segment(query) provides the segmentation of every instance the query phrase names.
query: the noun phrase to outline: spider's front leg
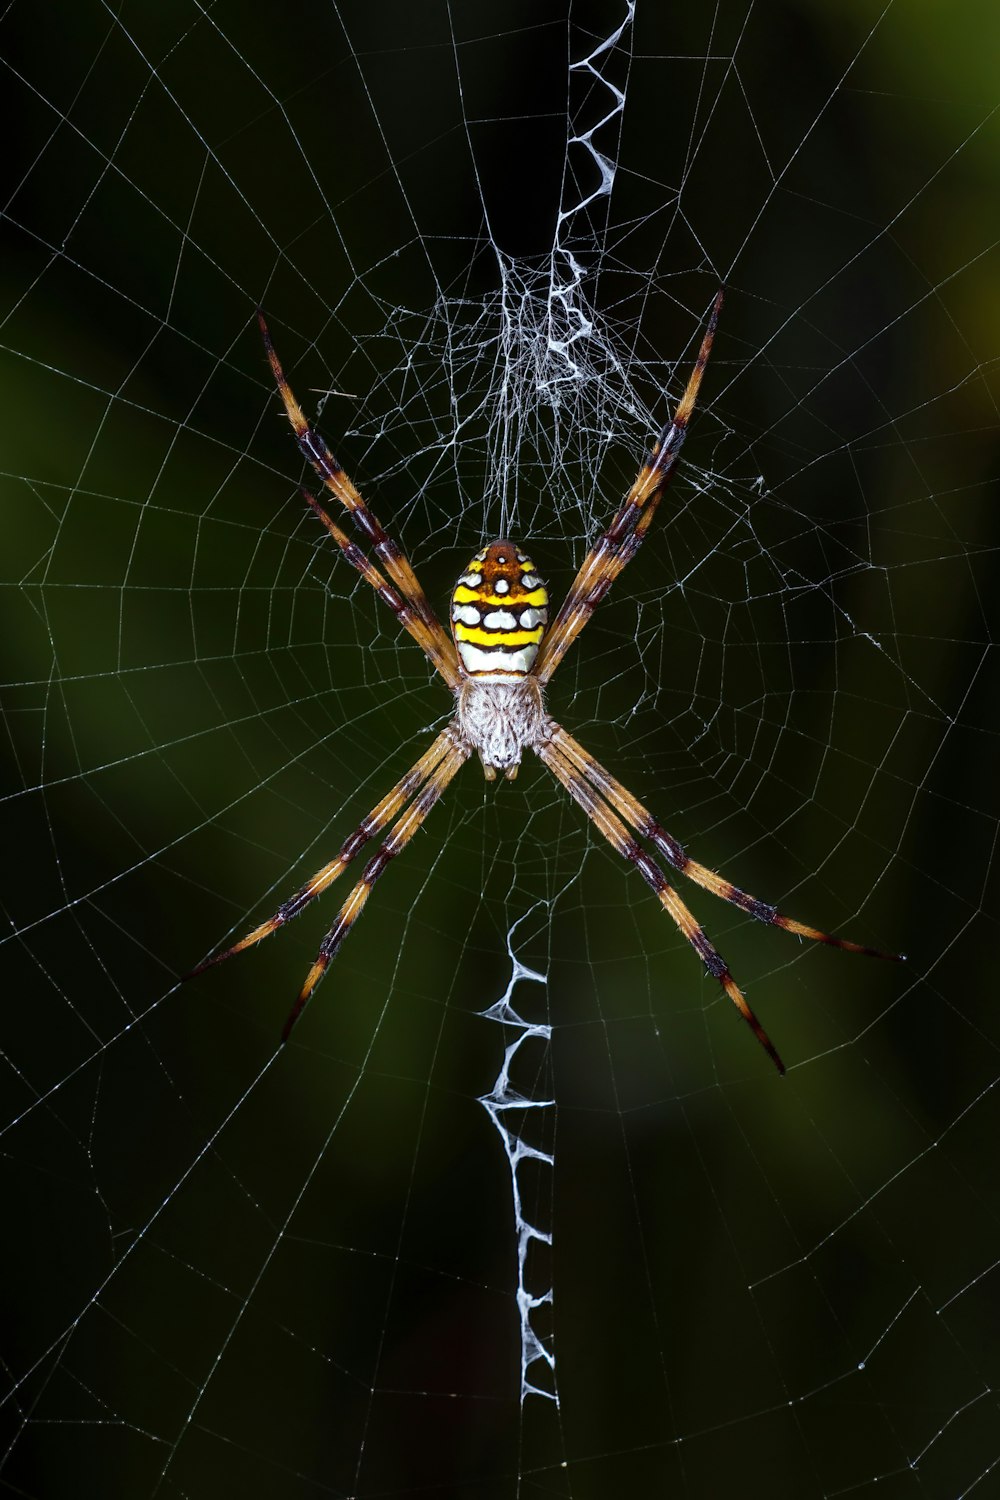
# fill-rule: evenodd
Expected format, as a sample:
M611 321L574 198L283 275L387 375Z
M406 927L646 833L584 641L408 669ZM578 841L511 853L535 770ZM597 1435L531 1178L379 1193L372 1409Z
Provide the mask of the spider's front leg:
M383 843L368 862L360 879L352 889L320 946L319 952L282 1030L282 1041L286 1042L298 1017L363 910L374 884L390 863L406 846L471 752L471 748L452 725L443 732L449 743L446 753L405 812L393 826Z
M382 832L413 799L411 805L394 826L352 890L321 947L320 954L284 1028L281 1039L286 1040L295 1019L364 906L372 886L392 858L403 849L471 751L453 720L383 799L371 811L344 842L335 859L324 866L268 919L227 949L206 959L183 977L187 980L251 947L299 915L307 905L323 893L373 838Z
M901 962L902 956L851 942L790 918L691 858L650 812L561 726L549 718L544 740L535 746L537 752L614 848L639 870L677 926L744 1017L781 1073L785 1071L780 1057L733 978L725 962L656 863L624 825L651 842L672 867L717 896L762 921L802 937L860 955Z
M712 944L693 915L671 885L657 863L628 831L618 816L559 747L560 726L549 719L546 736L535 745L536 752L615 850L636 867L685 938L701 959L707 970L718 981L782 1075L785 1067L779 1054L733 977L725 960Z

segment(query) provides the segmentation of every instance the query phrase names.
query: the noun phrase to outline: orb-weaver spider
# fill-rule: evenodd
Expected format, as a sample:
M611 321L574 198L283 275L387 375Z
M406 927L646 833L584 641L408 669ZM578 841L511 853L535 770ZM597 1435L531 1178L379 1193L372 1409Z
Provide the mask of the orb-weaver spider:
M268 919L231 947L199 964L193 975L257 943L297 915L336 879L367 843L393 824L348 896L324 940L282 1031L283 1042L363 909L375 881L412 837L464 762L477 751L487 780L516 777L523 750L532 748L613 848L636 867L707 969L718 980L780 1072L785 1072L780 1056L714 946L639 838L646 839L673 869L765 923L855 953L890 959L900 957L841 939L787 917L689 857L645 807L545 711L543 689L613 582L642 544L678 459L712 346L723 293L718 292L692 373L672 419L665 425L616 515L586 556L549 630L546 589L526 554L510 539L495 540L476 554L460 578L451 599L451 637L444 631L405 555L373 515L320 436L308 423L285 377L261 313L258 317L269 361L300 448L330 492L340 501L385 568L386 578L307 490L304 497L350 564L370 584L425 653L456 698L456 714L418 760L347 838L337 855Z

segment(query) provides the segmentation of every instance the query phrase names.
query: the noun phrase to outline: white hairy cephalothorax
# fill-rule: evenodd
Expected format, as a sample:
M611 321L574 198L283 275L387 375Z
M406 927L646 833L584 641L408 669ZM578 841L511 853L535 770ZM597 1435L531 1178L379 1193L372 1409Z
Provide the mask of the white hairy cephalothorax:
M511 681L485 681L473 677L464 682L457 693L458 729L470 748L478 752L487 780L494 780L498 771L502 771L510 781L516 777L523 750L536 748L548 739L550 722L544 708L541 689L536 679L525 676Z

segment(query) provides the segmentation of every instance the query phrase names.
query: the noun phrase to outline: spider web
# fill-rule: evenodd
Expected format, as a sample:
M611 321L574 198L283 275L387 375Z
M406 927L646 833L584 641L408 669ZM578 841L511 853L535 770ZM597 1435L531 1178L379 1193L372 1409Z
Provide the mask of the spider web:
M682 1495L997 1495L998 1029L989 961L996 932L997 259L995 18L970 6L721 3L714 10L530 5L57 6L48 29L21 0L4 11L0 47L13 118L4 201L5 751L4 1494L30 1496ZM536 761L495 787L468 766L389 872L284 1050L279 1029L345 886L260 948L183 987L180 974L262 918L328 858L448 717L448 696L386 609L338 558L298 496L303 470L266 368L253 313L262 305L295 390L439 605L482 539L513 530L559 599L684 385L717 286L727 304L684 459L647 542L555 675L548 706L701 860L800 919L909 957L901 968L799 943L692 888L684 890L790 1066L782 1081L639 878L622 866Z

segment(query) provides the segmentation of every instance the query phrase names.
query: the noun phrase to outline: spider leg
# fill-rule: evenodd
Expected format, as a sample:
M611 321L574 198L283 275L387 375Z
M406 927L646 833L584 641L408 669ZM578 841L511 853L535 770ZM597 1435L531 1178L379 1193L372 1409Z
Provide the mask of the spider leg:
M691 376L671 420L662 429L629 492L607 529L587 554L549 630L543 638L533 672L544 686L611 586L642 544L664 491L674 471L712 347L724 292L718 291Z
M412 607L436 645L436 654L432 659L449 681L458 682L459 674L456 648L435 614L406 556L370 510L321 437L309 424L288 383L270 337L263 314L258 311L258 319L265 348L281 397L301 450L325 485L345 506L359 530L372 545L395 586ZM446 663L451 675L439 663Z
M557 745L557 739L553 738L536 746L537 753L614 849L637 868L687 941L702 960L708 972L718 981L781 1074L785 1072L784 1065L776 1049L731 974L725 960L708 939L696 919L667 880L657 863L641 847L616 814Z
M553 741L557 747L606 799L616 811L641 837L649 840L673 868L717 896L749 913L759 920L800 936L850 952L893 961L902 961L902 956L855 943L827 933L782 914L774 907L743 891L726 879L688 856L679 842L669 834L647 809L562 727L553 725Z
M229 948L204 960L184 977L190 979L269 936L295 917L336 879L366 844L391 822L454 748L454 739L450 729L446 728L392 789L369 813L343 843L335 859L326 864L299 890L284 902L271 917Z
M372 888L391 860L403 850L471 752L471 748L455 740L446 729L450 742L446 752L407 810L396 822L380 847L368 862L360 879L352 889L322 943L318 954L282 1030L282 1043L287 1040L301 1012L363 910Z
M393 585L389 583L358 546L336 524L316 498L306 489L301 492L316 515L326 528L349 564L358 572L392 610L403 627L417 643L448 684L454 690L460 678L451 661L443 656L438 639L428 628L422 617L417 616L412 607Z

